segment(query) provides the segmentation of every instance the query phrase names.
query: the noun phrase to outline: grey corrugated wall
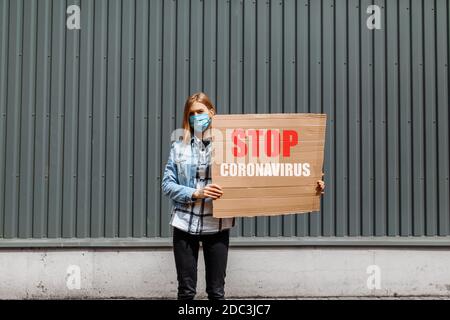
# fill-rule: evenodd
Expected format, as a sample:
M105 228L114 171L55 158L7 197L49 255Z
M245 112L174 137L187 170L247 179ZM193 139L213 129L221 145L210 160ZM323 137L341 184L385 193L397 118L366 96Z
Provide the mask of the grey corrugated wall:
M219 113L321 112L328 114L325 162L326 191L321 213L266 218L240 219L232 235L301 237L332 236L446 236L450 234L449 177L449 0L320 0L283 1L219 0L152 0L120 1L0 0L0 238L64 238L169 237L169 200L160 193L161 174L168 155L170 132L180 125L184 100L193 92L204 91L214 100ZM77 3L81 8L81 30L67 30L66 25L66 7ZM381 6L382 30L368 30L366 8L372 3Z

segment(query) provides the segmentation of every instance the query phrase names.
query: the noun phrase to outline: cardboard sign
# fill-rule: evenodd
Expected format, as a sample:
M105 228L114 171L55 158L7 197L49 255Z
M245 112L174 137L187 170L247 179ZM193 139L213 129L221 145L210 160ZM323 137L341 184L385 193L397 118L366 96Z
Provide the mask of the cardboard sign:
M212 182L221 186L224 192L223 196L213 202L213 217L241 217L262 216L311 212L320 210L320 195L317 191L317 180L322 180L326 119L326 114L236 114L234 115L217 115L213 117L212 124L213 143L212 166Z

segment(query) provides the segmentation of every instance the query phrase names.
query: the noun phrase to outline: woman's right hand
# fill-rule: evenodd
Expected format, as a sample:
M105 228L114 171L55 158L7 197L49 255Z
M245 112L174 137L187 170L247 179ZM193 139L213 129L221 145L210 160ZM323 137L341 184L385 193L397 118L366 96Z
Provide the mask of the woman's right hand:
M193 195L196 199L208 198L212 198L214 200L220 198L223 194L222 188L219 185L215 184L208 184L208 185L201 189L196 190Z

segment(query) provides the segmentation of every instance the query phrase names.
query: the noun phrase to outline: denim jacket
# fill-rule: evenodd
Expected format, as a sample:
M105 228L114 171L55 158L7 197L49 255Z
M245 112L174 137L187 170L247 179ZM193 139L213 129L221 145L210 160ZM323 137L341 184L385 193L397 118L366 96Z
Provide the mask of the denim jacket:
M192 195L196 190L195 185L195 178L198 154L192 146L197 145L192 143L192 139L199 139L194 136L191 139L191 143L187 144L183 143L183 141L173 141L171 147L169 157L165 167L163 179L161 184L163 193L171 199L174 207L185 209L192 203L196 201L192 199Z

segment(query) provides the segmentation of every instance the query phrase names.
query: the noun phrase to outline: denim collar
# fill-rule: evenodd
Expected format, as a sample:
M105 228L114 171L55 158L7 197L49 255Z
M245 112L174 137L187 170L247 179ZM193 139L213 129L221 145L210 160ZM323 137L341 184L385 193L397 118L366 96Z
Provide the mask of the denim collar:
M202 144L202 140L195 135L192 135L191 140L191 144L193 143L198 146ZM206 138L203 138L203 141L207 141L211 142L212 138L210 137Z

